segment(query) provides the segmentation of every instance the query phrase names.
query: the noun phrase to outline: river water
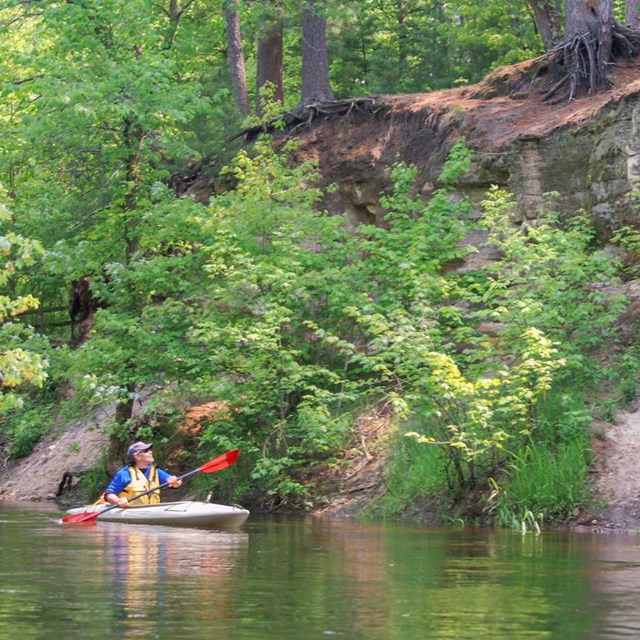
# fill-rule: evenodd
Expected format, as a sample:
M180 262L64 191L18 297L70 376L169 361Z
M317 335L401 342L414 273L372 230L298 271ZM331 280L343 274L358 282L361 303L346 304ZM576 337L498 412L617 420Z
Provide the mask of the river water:
M633 534L522 534L514 532L431 529L409 526L349 522L310 518L263 518L253 515L239 532L226 532L102 523L91 525L60 525L55 520L62 515L47 505L13 505L0 502L0 639L150 638L171 640L223 638L227 640L340 638L363 639L516 639L591 640L640 637L640 538Z

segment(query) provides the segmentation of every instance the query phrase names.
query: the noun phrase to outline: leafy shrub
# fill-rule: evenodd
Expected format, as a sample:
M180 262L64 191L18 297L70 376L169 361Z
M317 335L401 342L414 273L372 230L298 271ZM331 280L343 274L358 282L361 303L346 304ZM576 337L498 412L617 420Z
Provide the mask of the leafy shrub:
M8 452L11 457L16 458L20 458L26 456L31 453L36 444L49 432L51 425L51 408L45 406L32 408L15 413L7 422L5 429L9 439Z

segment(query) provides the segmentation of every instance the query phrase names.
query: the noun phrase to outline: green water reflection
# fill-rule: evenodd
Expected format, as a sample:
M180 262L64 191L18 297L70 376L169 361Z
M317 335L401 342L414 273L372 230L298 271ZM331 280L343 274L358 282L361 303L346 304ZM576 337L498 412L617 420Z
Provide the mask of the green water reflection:
M512 532L429 530L413 527L355 523L313 519L262 519L254 515L239 533L110 524L83 526L60 525L54 521L60 514L44 506L0 505L0 638L44 639L71 638L201 638L250 639L259 638L456 639L599 639L640 637L640 547L636 535L547 534L523 536Z

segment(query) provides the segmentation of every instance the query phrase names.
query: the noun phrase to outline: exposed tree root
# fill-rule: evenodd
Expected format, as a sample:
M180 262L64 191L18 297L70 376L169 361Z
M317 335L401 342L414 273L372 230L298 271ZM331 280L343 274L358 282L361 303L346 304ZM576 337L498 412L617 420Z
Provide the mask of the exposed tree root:
M375 114L382 108L375 96L367 97L308 104L297 108L289 112L285 112L266 122L257 125L246 127L228 139L232 140L243 136L246 141L251 141L262 133L272 133L276 131L282 131L291 136L301 129L310 127L317 118L328 119L338 117L345 117L355 113Z
M582 93L592 94L600 90L608 88L611 84L607 76L607 68L614 64L615 58L633 58L640 50L640 32L615 22L612 27L612 43L610 56L604 53L597 33L588 32L566 39L557 46L539 58L539 66L545 66L550 70L553 82L544 95L542 100L570 101ZM601 64L600 57L606 55L605 64Z

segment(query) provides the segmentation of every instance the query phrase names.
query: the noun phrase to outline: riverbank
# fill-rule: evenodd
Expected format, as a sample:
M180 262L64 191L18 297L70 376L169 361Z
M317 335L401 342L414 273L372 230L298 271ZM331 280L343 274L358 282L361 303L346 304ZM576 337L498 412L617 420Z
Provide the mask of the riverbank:
M326 192L328 213L345 214L350 225L364 223L385 228L386 205L380 194L390 194L389 169L399 158L418 167L412 190L428 198L436 187L443 160L455 139L466 138L474 160L454 188L471 203L475 217L480 203L493 184L513 190L520 212L533 219L549 194L575 183L583 186L571 190L572 199L558 203L570 213L588 202L594 205L590 214L595 225L606 212L620 212L619 199L627 196L636 183L637 149L630 143L620 149L621 132L637 131L635 102L640 99L636 66L616 67L616 89L561 105L544 104L535 85L527 92L514 91L524 77L525 67L519 66L497 72L480 85L431 94L382 98L380 111L320 121L300 135L299 156L318 161L324 182L338 185ZM0 500L55 500L67 495L83 472L98 467L107 445L109 425L114 423L113 410L97 412L90 424L59 424L25 459L0 461ZM321 461L307 470L309 458L301 456L292 474L304 485L314 487L313 494L327 497L315 508L319 514L344 517L360 512L385 490L385 418L350 419L346 428L353 437L339 462L328 470ZM634 450L639 425L635 409L619 414L614 424L597 423L593 428L593 470L594 506L584 513L575 513L571 526L597 528L635 528L640 521L637 497L640 487L640 479L632 476L640 466L640 452ZM575 317L568 313L563 323L579 336L607 335L613 321L603 318L606 278L602 278L602 269L595 269L576 285L572 279L557 287L558 267L535 286L553 291L552 305L571 307L579 297L597 290L593 307L583 312L576 328ZM478 270L498 260L494 242L489 242L478 228L468 240L476 250L461 260L454 246L442 248L435 236L423 244L451 254L440 266L444 272L454 265L457 272ZM625 335L624 346L637 345L640 291L633 292L636 280L621 286L632 302L618 328ZM193 459L182 455L196 450L197 433L185 438L171 438L172 450L159 457L167 468L181 473ZM384 260L371 262L371 291L372 297L402 287L413 288L415 279L403 265L394 278L380 288L377 275L388 267ZM489 306L483 313L464 307L462 316L492 349L500 345L495 323L483 321L493 315ZM414 237L426 237L430 233L428 224L412 232L400 229L384 249L401 248L393 259L400 265L405 258L402 248ZM271 377L261 378L267 359L257 359L247 379L254 381L257 395L290 369L274 370ZM308 335L308 312L292 334L305 350L310 341L320 343L320 335ZM618 390L605 398L606 409L628 397L635 381L631 372L623 393ZM306 500L305 487L297 487L299 493L285 491L272 504L288 507L289 496ZM234 307L242 302L234 282L229 282L224 304ZM598 225L605 243L608 232L624 224L627 219L610 217L606 225ZM236 446L266 450L269 436L262 440L249 438ZM272 463L287 465L285 439L282 447L273 447ZM492 467L466 481L462 473L459 486L467 488L496 470ZM301 299L315 299L318 290L309 287L304 277L300 281ZM246 421L261 434L270 426L256 414ZM266 299L252 311L242 312L251 322L267 308ZM569 179L565 161L569 151L578 158L570 164L576 180ZM577 288L580 295L559 300L555 293ZM228 347L222 342L203 343L202 348L213 351ZM298 396L294 394L279 406L284 416ZM320 443L318 461L333 445L329 440ZM412 370L412 348L403 347L408 370ZM597 168L603 175L596 181L591 173L585 177L585 167ZM120 465L122 451L110 454L110 462ZM155 274L148 294L150 300L156 300ZM586 163L584 149L598 149L597 153ZM344 274L345 291L352 291L351 275ZM153 363L154 370L164 371L171 362ZM416 327L426 327L423 317L413 318ZM265 482L259 491L279 493ZM581 478L570 465L567 477ZM225 425L214 437L227 438ZM255 183L269 181L258 171ZM202 291L203 306L208 304L209 292ZM245 397L243 392L234 390L228 397ZM536 177L535 184L521 179L523 175ZM515 171L516 159L529 161ZM335 264L342 265L352 259L349 254ZM586 338L584 347L593 350L592 340ZM391 364L396 356L390 351L385 357ZM215 194L210 191L202 194L202 202ZM464 352L466 336L456 347ZM603 351L619 353L608 343ZM160 314L160 307L154 302L150 309ZM142 422L147 435L154 427ZM261 198L249 207L262 208ZM146 368L148 353L139 356ZM538 271L534 259L528 273ZM389 336L394 335L395 325L390 321ZM301 443L308 434L295 433ZM263 406L251 400L247 408ZM482 502L469 520L482 511ZM449 212L446 217L457 217L461 212ZM344 324L349 325L354 318L345 316ZM510 361L513 354L504 353L504 361ZM465 397L464 391L453 395L456 399ZM596 316L603 325L592 326ZM455 326L446 324L445 335ZM323 279L325 266L318 262ZM566 264L567 273L577 267ZM283 267L275 261L278 275ZM277 162L273 169L285 171ZM609 378L619 376L613 368ZM201 358L197 350L193 364ZM560 175L564 184L553 181ZM288 264L285 250L282 265ZM158 443L163 438L154 430ZM155 273L167 271L163 265ZM424 486L418 477L418 490ZM214 313L212 323L220 321ZM270 155L261 156L266 163Z
M592 448L594 458L591 473L593 492L593 507L575 514L574 519L566 524L566 528L576 531L627 531L640 529L640 402L626 411L619 412L615 423L597 421L593 424ZM108 437L102 428L109 417L107 412L98 412L92 422L73 422L39 443L30 455L19 460L4 460L0 465L0 500L29 502L56 501L78 481L80 474L92 467L108 445ZM326 492L326 498L312 510L315 515L333 518L353 518L365 509L384 491L385 453L389 424L388 418L379 414L360 419L357 428L357 445L345 452L342 464L322 473L316 480ZM424 514L424 520L429 521L429 514Z

